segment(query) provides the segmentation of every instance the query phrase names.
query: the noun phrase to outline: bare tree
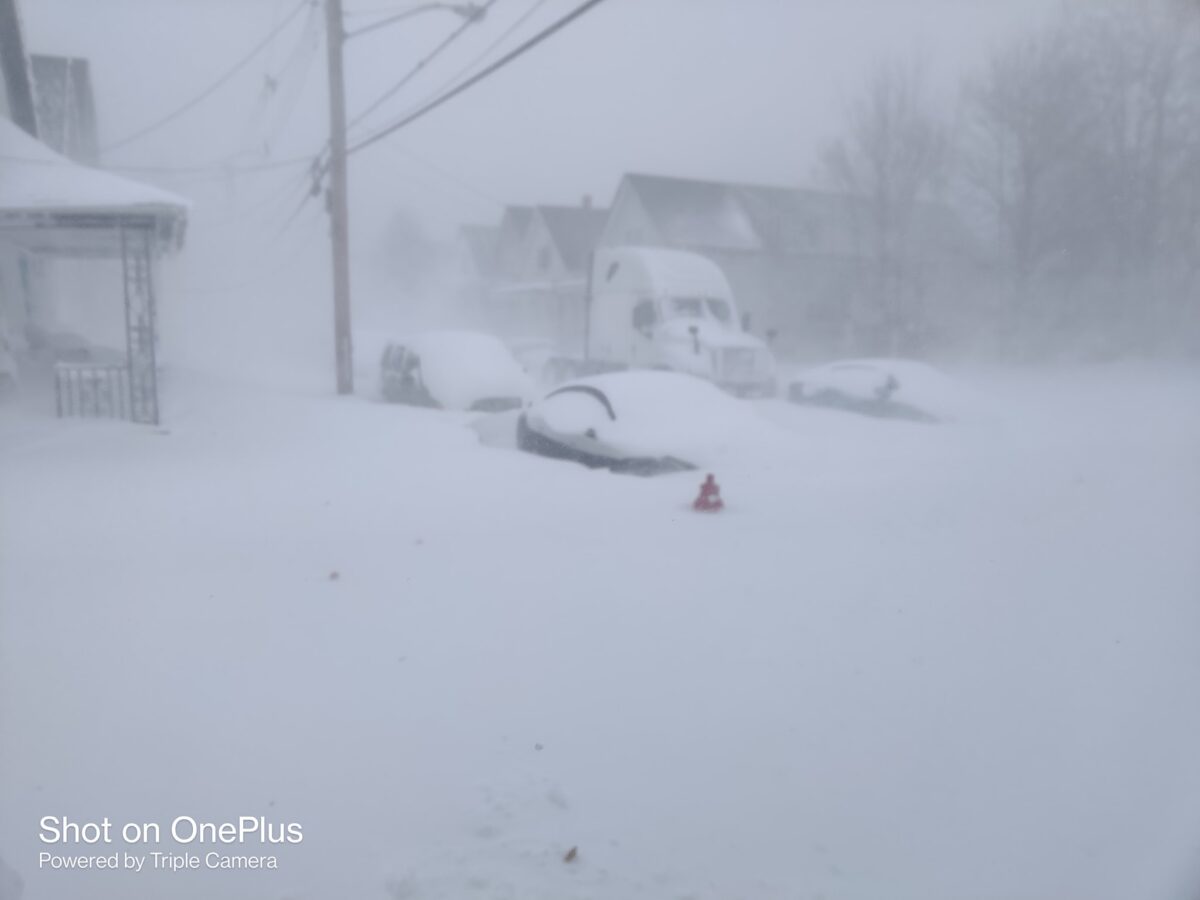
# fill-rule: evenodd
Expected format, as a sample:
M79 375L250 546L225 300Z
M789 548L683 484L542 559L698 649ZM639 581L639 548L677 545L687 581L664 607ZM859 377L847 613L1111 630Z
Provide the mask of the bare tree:
M937 185L944 172L946 141L944 129L932 111L924 86L923 74L919 65L891 62L878 64L861 93L848 107L845 135L828 145L823 156L824 170L834 185L855 199L854 215L872 271L868 283L874 306L880 314L884 340L892 353L898 349L906 332L919 325L912 301L916 291L912 277L913 225L920 201Z
M1119 275L1151 269L1169 246L1170 193L1177 187L1195 138L1190 122L1196 102L1186 69L1186 55L1192 34L1188 23L1195 18L1158 1L1135 4L1104 4L1093 8L1082 26L1099 128L1094 138L1105 169L1100 174L1111 189L1104 194L1110 201L1110 250Z
M1195 269L1197 173L1200 169L1200 98L1195 89L1200 68L1199 16L1171 0L1097 0L1064 14L1050 29L1020 39L996 52L964 91L966 127L961 151L965 180L982 203L1012 290L1006 304L1008 333L1018 346L1031 337L1056 339L1104 330L1111 350L1136 343L1162 319L1162 305L1177 308L1184 302L1180 279Z
M965 89L965 132L961 170L968 184L983 201L985 213L997 242L997 257L1005 263L1013 291L1009 311L1018 317L1027 312L1033 276L1057 255L1061 264L1069 226L1065 200L1066 174L1080 167L1081 154L1087 146L1084 136L1091 125L1089 112L1083 103L1087 75L1064 29L1025 37L995 53Z

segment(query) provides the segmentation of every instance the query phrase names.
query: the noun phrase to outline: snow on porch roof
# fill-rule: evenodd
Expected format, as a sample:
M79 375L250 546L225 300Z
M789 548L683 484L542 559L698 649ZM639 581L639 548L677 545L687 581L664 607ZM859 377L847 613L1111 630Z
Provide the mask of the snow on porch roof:
M120 254L120 227L124 225L151 229L165 249L180 245L189 203L177 195L114 174L74 163L35 139L6 118L0 116L0 233L37 252L68 256L108 256Z

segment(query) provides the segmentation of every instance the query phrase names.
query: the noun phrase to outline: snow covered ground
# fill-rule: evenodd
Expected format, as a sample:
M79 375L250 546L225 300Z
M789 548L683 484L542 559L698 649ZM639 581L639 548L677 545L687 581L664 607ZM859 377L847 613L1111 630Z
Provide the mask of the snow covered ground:
M467 417L172 371L163 430L0 409L0 854L25 880L25 898L294 898L507 898L932 900L1195 899L1200 875L1200 372L1115 367L978 374L979 416L948 427L879 420L759 402L773 437L732 438L713 466L729 509L714 516L689 511L701 475L626 478L481 445ZM181 814L219 823L244 814L303 824L304 843L280 849L278 872L37 872L37 820L45 815L166 822Z

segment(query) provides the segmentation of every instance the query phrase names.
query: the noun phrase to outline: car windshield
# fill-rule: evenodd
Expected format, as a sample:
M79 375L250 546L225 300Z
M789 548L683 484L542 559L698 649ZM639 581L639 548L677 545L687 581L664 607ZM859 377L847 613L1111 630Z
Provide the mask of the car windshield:
M709 315L723 324L729 324L732 320L732 311L730 306L726 301L715 298L706 298L705 303Z

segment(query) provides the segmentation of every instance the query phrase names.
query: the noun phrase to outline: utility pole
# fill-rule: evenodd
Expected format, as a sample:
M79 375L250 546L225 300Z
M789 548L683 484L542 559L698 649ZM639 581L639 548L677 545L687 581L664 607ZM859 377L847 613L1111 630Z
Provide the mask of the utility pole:
M327 200L331 230L337 394L345 395L353 392L353 351L351 329L348 194L346 147L346 119L343 53L345 39L342 0L325 0L327 19L327 34L330 112L330 138L329 185Z
M346 40L421 13L440 10L452 12L469 22L478 22L485 16L487 7L469 3L464 4L429 2L348 34L345 30L342 0L324 0L327 19L328 78L330 108L330 127L327 206L330 217L333 280L335 352L337 392L341 395L352 394L354 389L353 356L351 321L347 155L347 131L343 53ZM9 0L0 0L1 11Z

